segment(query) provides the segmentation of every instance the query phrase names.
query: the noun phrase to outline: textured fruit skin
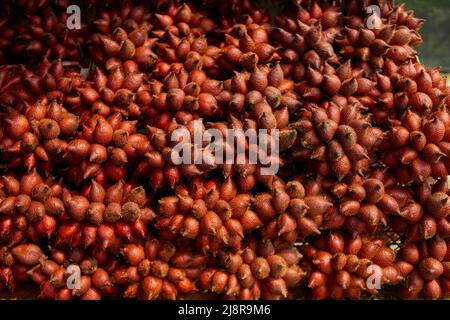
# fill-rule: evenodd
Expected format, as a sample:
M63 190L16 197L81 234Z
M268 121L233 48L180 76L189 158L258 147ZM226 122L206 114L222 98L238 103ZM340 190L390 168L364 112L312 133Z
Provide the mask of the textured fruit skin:
M65 27L70 20L63 2L15 1L0 4L5 16L0 22L0 168L0 289L13 292L31 283L37 291L33 298L65 300L132 299L144 300L193 298L248 299L358 299L370 296L437 300L450 296L450 194L447 178L450 167L450 90L436 68L427 68L418 61L416 47L423 42L419 31L424 21L402 4L394 6L388 1L273 1L275 18L256 1L240 0L177 1L155 0L150 7L141 0L119 3L88 0L80 28ZM278 147L254 143L251 132L278 133ZM365 7L375 3L381 10L377 28L367 28ZM76 265L80 270L79 287L68 288L66 279ZM217 158L221 150L234 154L228 162ZM183 141L182 163L172 156ZM208 130L214 138L213 144L201 135ZM267 166L278 168L267 176Z

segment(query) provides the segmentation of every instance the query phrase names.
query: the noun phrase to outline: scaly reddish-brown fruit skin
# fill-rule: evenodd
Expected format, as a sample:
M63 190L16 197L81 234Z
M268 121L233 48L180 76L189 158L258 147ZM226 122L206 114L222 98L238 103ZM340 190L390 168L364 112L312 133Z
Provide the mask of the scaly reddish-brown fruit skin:
M422 21L402 4L394 6L388 1L298 1L287 4L275 1L281 13L274 18L256 2L246 0L206 1L200 6L196 1L154 1L151 7L139 0L122 3L87 3L94 16L76 29L63 27L70 21L64 3L23 1L0 5L6 17L0 23L0 165L4 170L0 183L0 287L12 291L28 281L35 284L41 299L71 299L132 298L141 300L190 298L193 293L203 298L240 299L313 299L358 299L362 297L392 295L404 299L441 299L449 296L450 216L448 181L450 146L450 92L437 68L427 68L416 59ZM174 139L174 132L183 132L184 154L200 146L207 151L207 141L195 141L197 130L215 129L214 145L229 151L245 150L245 155L224 163L215 158L218 152L186 155L193 163L177 162L172 156L181 137ZM233 131L278 130L279 153L255 145L249 135L233 143L227 140ZM81 267L80 287L72 290L65 285L71 264ZM381 11L376 28L368 28L366 6L376 4ZM277 171L265 174L268 164L276 165ZM254 163L251 152L260 157Z

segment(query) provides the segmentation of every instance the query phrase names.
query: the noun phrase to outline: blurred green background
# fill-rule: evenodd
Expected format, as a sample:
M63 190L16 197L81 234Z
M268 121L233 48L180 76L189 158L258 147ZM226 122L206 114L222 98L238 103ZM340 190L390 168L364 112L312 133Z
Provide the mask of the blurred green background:
M442 66L445 73L450 73L450 0L405 0L407 10L413 9L417 17L427 19L421 31L424 41L424 42L419 48L419 55L421 62L430 67L435 66ZM403 1L396 1L397 4Z

